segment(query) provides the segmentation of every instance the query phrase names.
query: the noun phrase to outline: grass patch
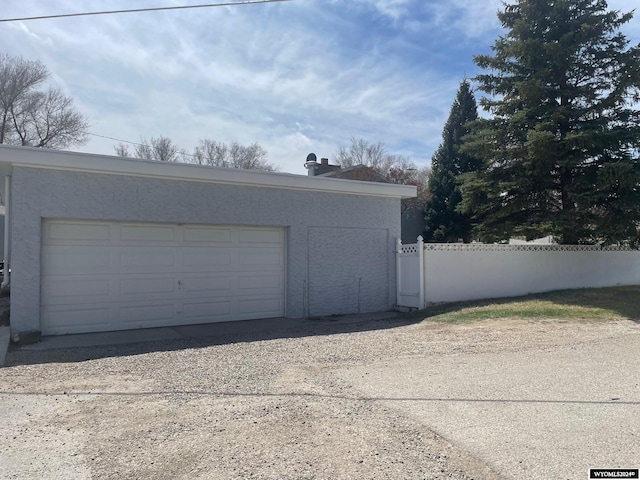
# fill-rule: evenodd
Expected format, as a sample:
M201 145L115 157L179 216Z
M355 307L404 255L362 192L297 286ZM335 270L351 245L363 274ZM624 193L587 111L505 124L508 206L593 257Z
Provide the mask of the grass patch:
M582 321L632 320L640 323L640 286L594 289L564 290L513 298L451 303L432 306L413 314L432 321L451 323L463 323L493 319L529 319L533 320L554 319Z

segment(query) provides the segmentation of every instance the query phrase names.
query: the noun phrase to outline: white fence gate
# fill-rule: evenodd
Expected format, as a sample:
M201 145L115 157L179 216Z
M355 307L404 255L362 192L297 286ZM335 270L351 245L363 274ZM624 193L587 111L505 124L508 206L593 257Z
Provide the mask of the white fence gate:
M424 298L424 276L423 259L424 253L423 238L419 235L417 244L410 244L402 245L401 240L397 240L396 256L397 280L397 306L422 309L425 307Z

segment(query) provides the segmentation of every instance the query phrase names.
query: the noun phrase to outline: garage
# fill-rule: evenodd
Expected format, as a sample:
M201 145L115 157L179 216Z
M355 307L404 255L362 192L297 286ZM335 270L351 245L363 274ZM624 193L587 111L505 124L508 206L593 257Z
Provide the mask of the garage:
M9 285L11 296L10 325L12 338L111 331L281 317L300 319L322 316L389 311L396 302L395 240L401 235L401 199L416 196L416 186L375 183L329 178L153 161L72 152L0 145L0 206L5 206L5 257L11 273Z
M45 220L43 224L42 247L41 313L43 334L79 333L277 317L284 316L284 293L285 277L284 232L283 228L81 221L63 220Z

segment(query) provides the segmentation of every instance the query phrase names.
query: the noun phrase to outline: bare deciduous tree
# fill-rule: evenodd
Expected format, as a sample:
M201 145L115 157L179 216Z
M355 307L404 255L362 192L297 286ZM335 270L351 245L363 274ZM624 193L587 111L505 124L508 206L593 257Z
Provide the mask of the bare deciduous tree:
M402 201L403 209L412 207L421 208L425 205L429 195L427 187L430 170L428 166L418 168L415 163L405 156L387 153L385 145L381 142L373 143L361 138L352 137L350 147L340 147L336 155L336 163L345 168L362 165L369 168L359 172L357 177L351 176L352 179L368 181L385 181L391 183L414 185L419 189L417 198Z
M116 155L123 157L131 157L131 154L127 145L123 143L119 143L118 145L114 146L114 148Z
M256 143L246 146L241 145L235 141L228 145L221 142L213 141L208 139L204 139L194 148L193 157L196 163L203 165L267 171L275 171L276 167L266 161L267 152L263 147Z
M386 148L382 142L371 143L361 138L351 137L351 145L347 148L341 146L336 155L336 162L343 168L352 167L358 165L363 165L374 169L383 174L387 173L394 164L398 161L398 157L391 155L386 152Z
M418 168L410 162L409 166L399 167L393 167L390 171L387 177L389 182L408 185L413 185L417 187L417 197L403 200L402 205L403 210L410 208L424 208L431 196L431 193L428 188L428 182L431 171L430 166L425 166Z
M38 90L49 77L48 69L41 62L26 60L21 57L15 57L5 54L0 54L0 143L4 143L38 147L59 148L86 143L88 123L85 117L74 109L72 99L64 95L60 89L51 86L46 90Z
M136 145L134 155L137 158L148 160L153 160L169 162L178 162L180 159L180 149L167 137L161 136L159 137L152 137L149 142L145 139L143 139L141 144Z
M192 153L178 148L169 138L161 136L156 138L152 137L149 142L145 139L130 152L129 147L121 143L114 147L116 154L120 156L163 161L187 163L194 163L198 165L267 171L274 171L278 169L272 164L268 163L266 159L267 153L263 147L256 143L246 146L240 145L237 141L228 145L224 143L207 139L200 140L199 144L194 149Z
M20 57L13 57L6 54L0 54L0 107L1 111L0 124L0 143L6 143L12 136L11 123L12 125L11 110L15 105L21 101L36 87L45 81L48 75L47 68L41 63L37 61L29 61L25 60Z
M195 148L193 154L194 163L201 165L228 167L227 161L228 153L228 149L227 145L221 142L214 141L207 139L203 139Z
M21 145L38 147L59 148L75 144L86 144L88 123L82 114L74 110L72 99L64 95L61 90L52 87L46 92L37 91L29 93L24 100L14 105L11 109L11 115L13 122L13 129Z

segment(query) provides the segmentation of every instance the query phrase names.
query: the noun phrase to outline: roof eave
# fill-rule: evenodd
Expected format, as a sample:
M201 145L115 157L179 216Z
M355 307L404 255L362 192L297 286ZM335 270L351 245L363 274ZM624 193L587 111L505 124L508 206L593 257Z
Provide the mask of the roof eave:
M414 198L417 194L416 186L387 184L330 178L322 178L284 173L267 172L154 161L112 156L27 147L0 145L0 164L37 168L78 171L104 174L127 175L215 183L222 183L262 187L292 189L322 192L398 198Z

